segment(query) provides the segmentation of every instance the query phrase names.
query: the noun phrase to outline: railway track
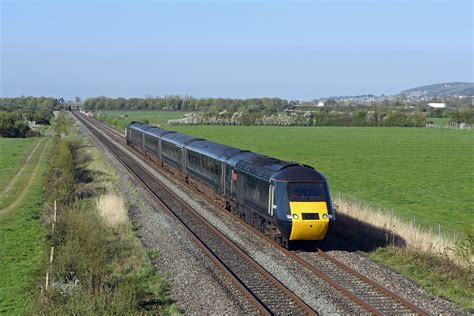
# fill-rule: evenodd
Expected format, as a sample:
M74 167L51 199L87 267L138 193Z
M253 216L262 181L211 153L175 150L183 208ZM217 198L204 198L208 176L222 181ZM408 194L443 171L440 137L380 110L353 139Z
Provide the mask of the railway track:
M317 249L316 255L305 252L284 251L290 256L307 269L330 284L346 296L369 312L375 315L400 314L407 314L428 315L428 313L382 286L329 255L320 249Z
M276 243L270 240L260 232L242 220L231 215L225 210L224 214L228 215L250 229L257 235L268 242L269 241L280 250L318 278L326 282L346 297L357 304L368 312L375 315L398 314L409 314L428 315L427 312L394 293L372 280L363 275L319 249L315 253L296 252L283 248ZM93 124L100 124L100 128L112 138L121 144L125 144L125 139L117 130L92 118L87 118ZM163 172L157 165L152 167L159 172ZM211 199L207 199L210 203L219 208ZM142 159L147 160L144 155L140 154Z
M138 183L172 216L181 223L190 236L209 258L249 300L261 314L269 315L278 314L314 315L318 314L297 296L289 290L275 278L192 208L176 194L160 182L143 167L106 137L103 133L92 125L97 123L80 115L74 114L89 130L130 172ZM101 130L107 133L113 131L102 126ZM113 139L118 139L116 134Z

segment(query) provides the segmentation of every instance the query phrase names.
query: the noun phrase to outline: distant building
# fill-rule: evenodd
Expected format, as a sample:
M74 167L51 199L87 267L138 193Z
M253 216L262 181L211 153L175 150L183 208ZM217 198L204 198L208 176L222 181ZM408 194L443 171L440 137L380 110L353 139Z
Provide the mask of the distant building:
M319 101L317 105L319 107L323 107L324 106L324 102L320 101Z
M428 107L429 106L433 108L446 108L446 103L428 103Z

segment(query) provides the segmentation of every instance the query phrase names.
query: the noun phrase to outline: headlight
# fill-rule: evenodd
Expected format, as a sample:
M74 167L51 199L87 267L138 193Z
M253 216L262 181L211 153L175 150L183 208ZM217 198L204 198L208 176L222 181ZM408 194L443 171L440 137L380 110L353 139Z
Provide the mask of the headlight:
M327 214L323 214L322 217L323 219L327 219L328 217L328 215Z
M297 219L300 217L296 214L293 214L293 219Z

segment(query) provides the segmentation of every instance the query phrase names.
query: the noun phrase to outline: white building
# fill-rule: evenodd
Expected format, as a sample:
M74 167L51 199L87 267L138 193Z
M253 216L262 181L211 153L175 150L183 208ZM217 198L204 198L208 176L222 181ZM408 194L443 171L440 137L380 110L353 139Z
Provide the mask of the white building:
M446 108L446 103L428 103L428 107L429 106L433 108Z

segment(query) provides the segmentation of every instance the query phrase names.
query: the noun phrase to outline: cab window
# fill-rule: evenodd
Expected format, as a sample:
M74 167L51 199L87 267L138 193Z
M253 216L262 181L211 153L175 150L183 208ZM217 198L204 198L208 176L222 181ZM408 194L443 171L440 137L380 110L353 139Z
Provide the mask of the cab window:
M288 193L290 201L325 200L324 193L324 189L322 183L288 183Z

